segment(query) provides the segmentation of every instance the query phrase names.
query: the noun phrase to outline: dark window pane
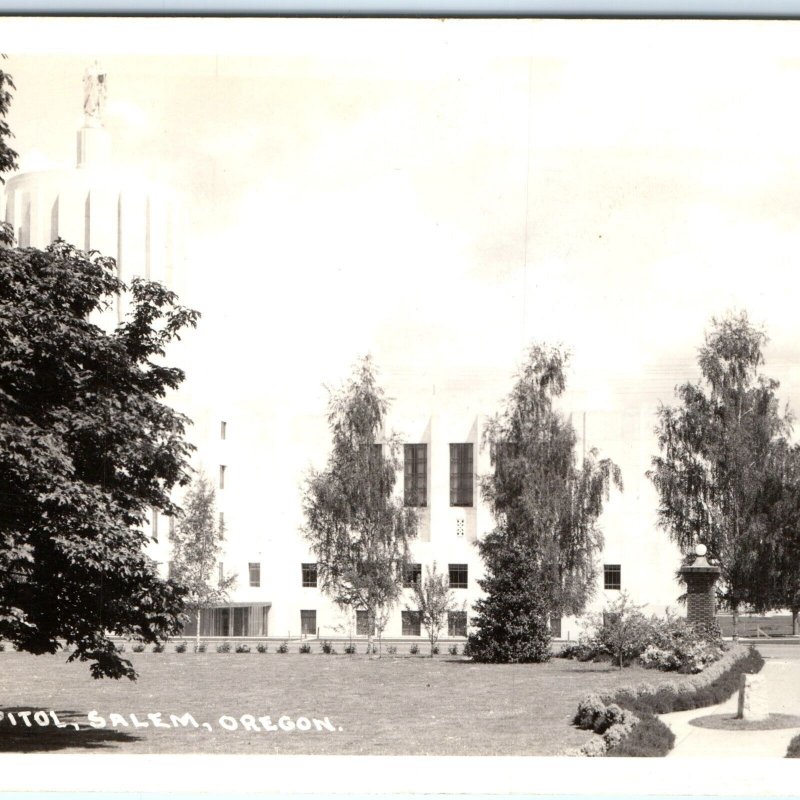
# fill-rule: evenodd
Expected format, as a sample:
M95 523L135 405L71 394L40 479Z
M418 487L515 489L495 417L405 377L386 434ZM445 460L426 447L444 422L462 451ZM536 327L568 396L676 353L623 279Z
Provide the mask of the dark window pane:
M403 565L403 584L404 588L409 588L420 583L421 579L421 564L417 563L412 563Z
M404 500L406 506L425 507L427 503L427 444L406 444L404 448Z
M550 632L553 637L560 638L562 634L562 622L561 617L550 617Z
M368 612L365 610L356 610L356 635L363 636L370 636ZM372 635L375 631L373 626Z
M421 636L421 616L419 611L401 611L402 629L402 636Z
M307 588L312 588L317 587L317 563L302 563L302 587Z
M301 610L301 633L304 635L316 635L316 610Z
M248 636L249 611L250 611L249 607L235 607L233 610L233 636Z
M466 611L450 611L448 614L448 636L455 636L466 637L467 633L467 615Z
M449 564L449 580L450 588L454 589L463 588L468 588L468 564Z
M604 567L604 590L621 590L621 565L607 564Z
M450 506L473 506L473 484L474 480L473 463L473 443L450 444Z
M249 585L252 587L260 587L260 563L249 563Z

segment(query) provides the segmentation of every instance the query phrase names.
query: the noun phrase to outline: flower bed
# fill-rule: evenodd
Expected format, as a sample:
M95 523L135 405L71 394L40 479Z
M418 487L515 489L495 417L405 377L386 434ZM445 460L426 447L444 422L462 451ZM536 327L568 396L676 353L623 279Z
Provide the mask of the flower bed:
M664 723L657 719L655 715L715 705L724 701L736 691L741 673L759 672L765 661L754 647L748 651L737 644L703 672L682 684L671 682L657 688L649 684L621 687L611 696L589 695L580 702L574 721L577 726L604 734L602 739L594 738L578 752L582 755L599 756L664 756L674 745L674 735ZM616 733L613 729L619 725L623 726Z

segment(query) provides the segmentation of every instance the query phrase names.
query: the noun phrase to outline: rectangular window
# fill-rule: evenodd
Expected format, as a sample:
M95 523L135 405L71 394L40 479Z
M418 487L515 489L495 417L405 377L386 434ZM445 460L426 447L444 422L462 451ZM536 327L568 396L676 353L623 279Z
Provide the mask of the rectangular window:
M401 611L402 627L402 636L421 636L421 614L417 611Z
M250 607L233 607L233 636L248 636L249 620Z
M302 579L302 587L307 588L317 588L317 563L304 563L301 565Z
M168 578L171 579L174 577L174 562L171 560L167 562L168 571L167 569Z
M621 565L617 564L604 564L604 590L621 590Z
M427 444L405 444L404 449L404 501L406 506L419 507L427 507Z
M316 635L317 626L316 623L316 610L301 610L301 635Z
M176 525L174 517L169 517L168 529L170 537L173 537L175 533L175 527Z
M368 613L366 610L356 610L356 635L361 636L366 636L370 635ZM372 634L374 635L375 631L373 626Z
M151 513L151 522L153 539L157 541L158 539L159 517L157 508L152 508Z
M225 489L225 481L226 465L219 465L219 489Z
M550 630L551 636L557 638L561 638L562 634L562 621L561 617L551 617L549 621L550 626Z
M448 635L451 636L466 637L467 633L467 611L448 611Z
M226 432L227 424L225 421L221 421L220 424L220 439L225 441L226 437Z
M417 563L403 564L403 588L410 588L420 583L421 579L421 564Z
M473 506L473 484L474 480L473 467L473 443L462 443L460 444L450 444L450 506Z
M225 535L225 519L224 512L219 512L219 518L218 527L219 539L224 541Z
M260 563L250 562L249 565L249 583L250 587L260 587L261 567Z
M223 563L221 560L218 564L218 583L221 585L224 579L224 570Z
M451 589L468 588L468 564L449 564L449 584Z

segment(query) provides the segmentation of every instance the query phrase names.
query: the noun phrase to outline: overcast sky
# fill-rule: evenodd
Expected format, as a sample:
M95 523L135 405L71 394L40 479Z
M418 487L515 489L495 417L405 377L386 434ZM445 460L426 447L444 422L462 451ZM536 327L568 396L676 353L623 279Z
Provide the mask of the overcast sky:
M671 399L674 384L695 376L694 358L711 316L743 308L770 334L766 371L782 381L782 397L799 407L797 263L800 252L800 140L798 26L793 23L317 21L123 21L49 20L50 40L24 24L4 66L18 84L10 119L24 168L73 163L75 130L81 123L82 71L97 56L109 72L107 120L117 161L144 168L182 194L191 226L182 296L205 313L201 329L186 347L202 353L203 368L192 377L271 415L322 413L325 383L338 383L359 354L374 354L389 392L411 405L434 385L470 393L477 407L493 412L528 341L564 342L574 353L568 410L635 413Z

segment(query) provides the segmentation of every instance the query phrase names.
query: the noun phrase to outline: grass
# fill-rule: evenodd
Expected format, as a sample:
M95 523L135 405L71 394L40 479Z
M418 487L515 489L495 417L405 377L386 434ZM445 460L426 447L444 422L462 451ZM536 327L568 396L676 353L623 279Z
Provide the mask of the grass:
M425 755L557 755L586 743L586 733L570 725L578 702L588 692L612 693L623 684L676 678L635 668L621 671L606 664L582 663L559 659L540 665L487 665L450 657L433 659L351 656L197 653L127 653L140 675L138 682L93 681L85 664L66 664L63 656L36 656L7 651L0 655L1 696L0 751L82 752L88 749L117 753L231 753ZM239 720L246 713L257 717L328 718L336 730L273 732L222 729L218 721L224 714ZM82 730L11 726L7 714L17 709L55 711L59 720L79 723ZM201 728L132 728L129 715L134 713L140 721L159 711L162 723L172 715L192 714ZM87 713L92 709L110 723L110 713L124 715L130 724L96 730L87 727Z

